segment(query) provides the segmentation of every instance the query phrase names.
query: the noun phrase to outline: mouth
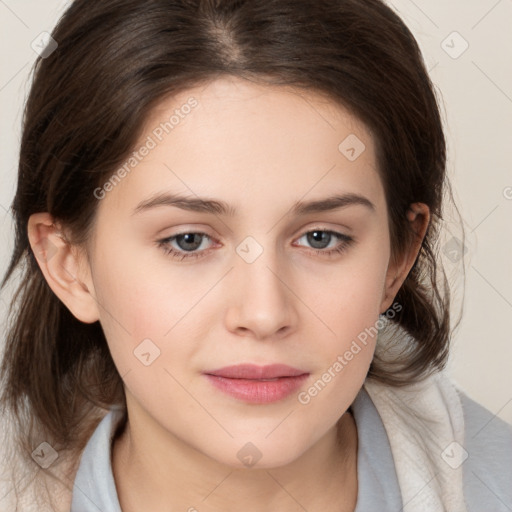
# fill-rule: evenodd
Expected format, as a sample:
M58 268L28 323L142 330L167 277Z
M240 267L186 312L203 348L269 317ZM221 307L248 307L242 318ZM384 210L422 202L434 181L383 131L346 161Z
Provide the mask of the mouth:
M230 396L247 403L260 404L274 402L282 400L301 387L310 374L308 372L282 364L276 364L264 366L260 366L249 364L241 364L222 368L204 373L205 376L215 388Z

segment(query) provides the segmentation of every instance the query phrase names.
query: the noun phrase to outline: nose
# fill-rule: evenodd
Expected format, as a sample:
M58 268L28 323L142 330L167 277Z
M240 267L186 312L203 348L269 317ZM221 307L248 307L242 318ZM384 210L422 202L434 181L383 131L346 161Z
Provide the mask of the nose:
M230 299L225 318L226 326L229 331L244 336L252 336L258 340L271 339L279 339L296 329L298 318L296 307L297 299L290 281L289 273L283 270L269 251L265 251L256 261L249 263L241 259L237 261L235 267L231 273L229 287Z

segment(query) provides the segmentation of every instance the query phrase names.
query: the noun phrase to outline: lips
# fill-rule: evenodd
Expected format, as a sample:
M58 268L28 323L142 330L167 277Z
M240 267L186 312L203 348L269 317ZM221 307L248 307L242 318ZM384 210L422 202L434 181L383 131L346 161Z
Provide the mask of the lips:
M210 371L204 372L208 375L213 375L221 377L236 379L252 379L250 380L276 379L282 377L293 377L309 373L308 372L283 364L275 364L263 366L260 366L252 364L242 364L238 365L233 365Z

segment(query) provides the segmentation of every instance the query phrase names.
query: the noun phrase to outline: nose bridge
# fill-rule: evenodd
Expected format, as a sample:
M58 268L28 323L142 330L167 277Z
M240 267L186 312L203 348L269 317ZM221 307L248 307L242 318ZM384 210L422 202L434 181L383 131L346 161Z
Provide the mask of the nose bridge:
M278 260L278 252L272 242L272 238L269 234L265 239L262 244L252 236L248 236L237 246L236 250L240 260L242 260L237 262L238 277L244 281L249 298L263 298L270 306L270 302L280 302L286 299L283 281L284 275L279 279L282 266Z
M247 329L252 331L256 336L261 337L269 336L286 326L290 326L293 320L293 305L291 301L293 296L286 285L287 280L283 266L279 260L279 255L271 241L272 237L268 235L262 244L253 236L246 237L236 248L237 255L233 277L235 290L234 302L231 306L232 310L230 316L232 329Z

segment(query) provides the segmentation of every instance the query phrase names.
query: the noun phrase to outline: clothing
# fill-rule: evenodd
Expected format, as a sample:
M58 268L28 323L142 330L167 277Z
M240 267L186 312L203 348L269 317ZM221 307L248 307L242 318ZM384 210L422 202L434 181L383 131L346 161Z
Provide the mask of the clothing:
M505 512L512 510L512 427L469 398L447 381L446 377L436 374L418 385L408 386L404 389L390 388L377 383L367 382L359 392L351 407L358 433L357 473L358 477L358 498L355 512L390 512L426 510L430 511ZM71 512L121 512L111 466L111 440L121 415L119 411L110 411L100 423L83 451L73 490ZM442 454L448 445L431 452L421 453L424 448L430 446L424 439L436 438L436 432L455 432L462 426L463 431L456 434L468 456L457 468L452 467L462 460L464 453L453 446ZM443 500L454 498L443 494L443 485L436 480L443 471L448 475L445 484L453 483L451 476L459 473L464 476L460 486L462 502L451 509ZM411 499L410 494L423 476L422 471L425 467L435 472L432 477ZM408 423L415 414L420 416L412 426ZM459 419L456 412L445 409L452 407L461 413ZM410 481L406 480L411 474L416 476ZM400 451L405 445L409 451ZM443 423L436 424L436 419Z

